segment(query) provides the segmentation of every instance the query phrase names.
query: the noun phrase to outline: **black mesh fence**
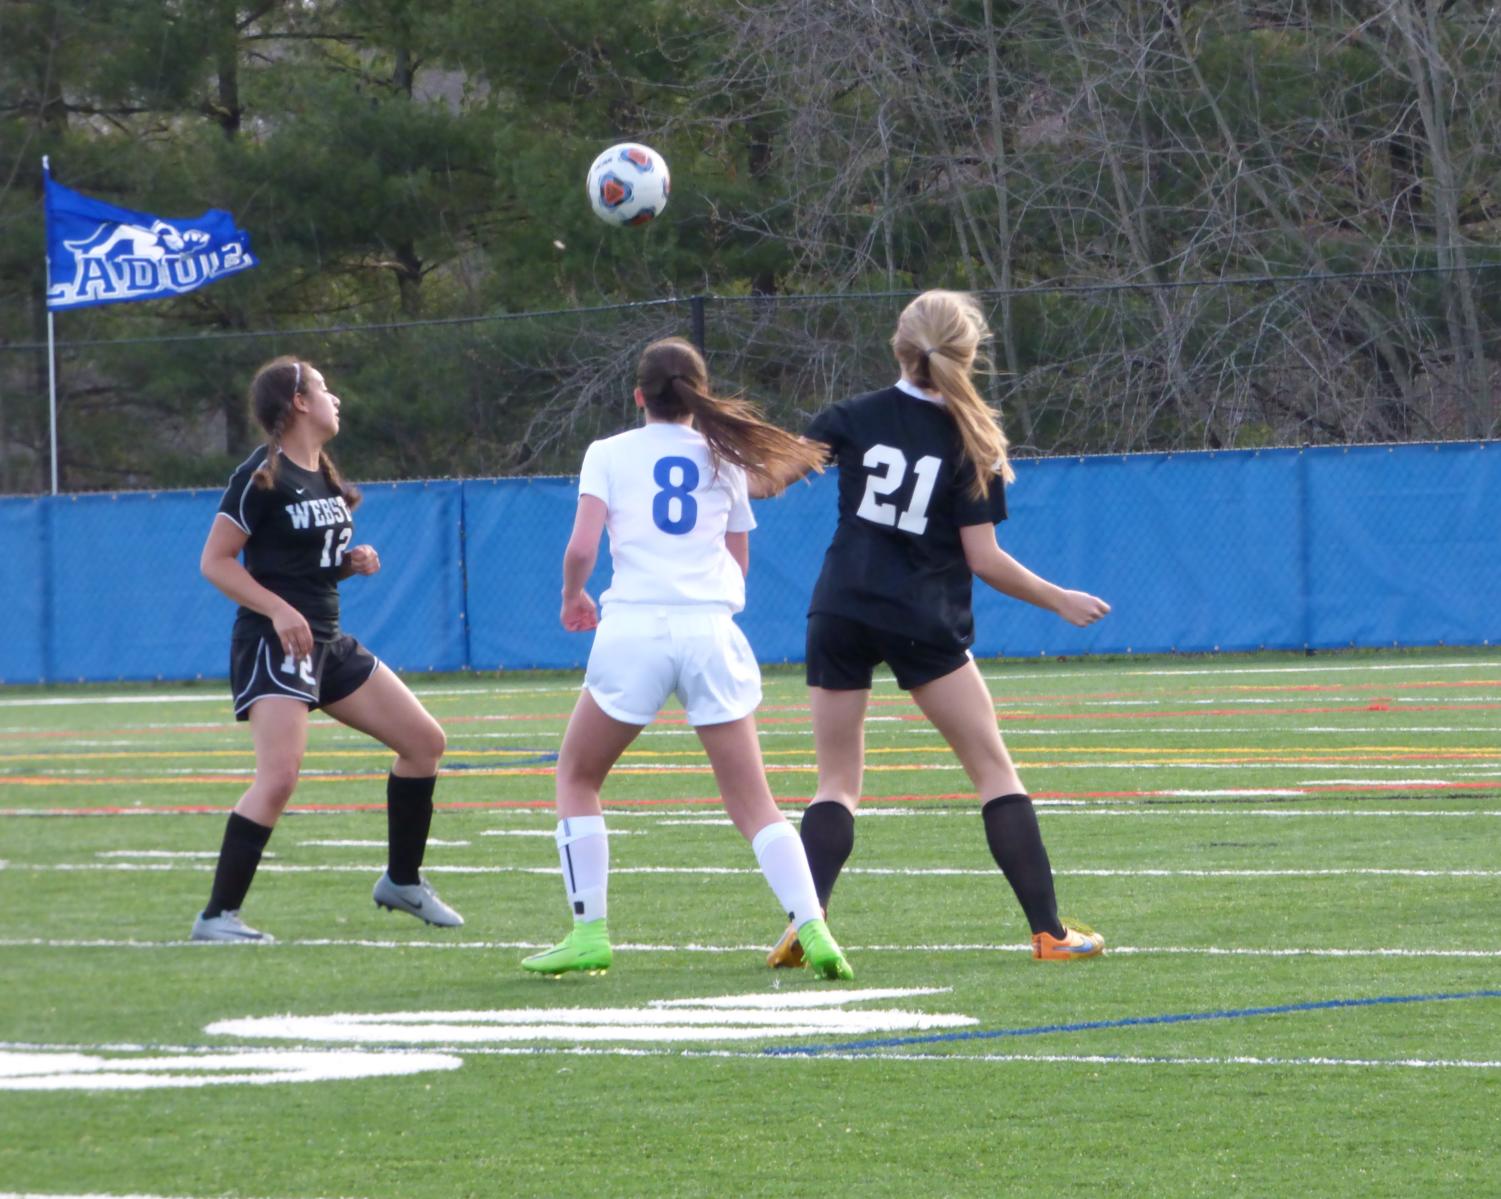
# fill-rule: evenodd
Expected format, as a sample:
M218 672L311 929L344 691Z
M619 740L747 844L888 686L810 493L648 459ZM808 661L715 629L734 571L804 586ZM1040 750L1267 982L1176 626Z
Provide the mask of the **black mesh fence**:
M248 421L244 390L257 365L278 353L295 353L319 365L346 405L336 456L360 479L571 473L589 440L635 423L631 391L635 359L648 340L675 333L703 345L718 388L745 392L792 429L831 400L890 383L895 372L887 340L909 292L824 296L701 296L605 307L377 325L99 338L119 324L87 309L58 315L58 438L63 491L215 486L259 438ZM1501 374L1501 262L1458 271L1423 265L1375 272L1169 284L1039 288L978 293L995 333L984 383L1020 456L1487 438L1497 435ZM49 437L45 343L0 345L0 492L27 493L47 490Z

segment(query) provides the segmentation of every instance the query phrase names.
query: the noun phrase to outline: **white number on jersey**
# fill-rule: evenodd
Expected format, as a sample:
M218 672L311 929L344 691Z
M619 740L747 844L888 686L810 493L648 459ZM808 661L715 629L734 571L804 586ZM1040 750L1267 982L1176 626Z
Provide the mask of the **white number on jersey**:
M911 499L905 511L898 512L896 505L883 499L899 489L905 481L908 467L906 456L897 448L877 443L864 454L863 464L874 472L868 476L866 488L856 515L877 524L920 535L926 530L927 511L942 459L931 455L920 458L912 469L916 479Z
M326 531L324 544L320 562L320 567L338 566L342 564L343 557L352 535L352 526L346 525L339 532L339 539L336 548L333 544L335 529L331 527Z

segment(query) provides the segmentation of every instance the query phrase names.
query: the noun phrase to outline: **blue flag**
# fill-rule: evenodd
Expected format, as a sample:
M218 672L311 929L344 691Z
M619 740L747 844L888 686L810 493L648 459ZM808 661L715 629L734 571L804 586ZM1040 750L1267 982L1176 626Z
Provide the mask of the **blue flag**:
M83 195L54 182L49 175L45 178L47 243L49 278L47 308L57 310L168 297L189 292L216 280L257 265L246 234L235 227L233 216L224 210L211 210L194 219L168 220L122 208Z

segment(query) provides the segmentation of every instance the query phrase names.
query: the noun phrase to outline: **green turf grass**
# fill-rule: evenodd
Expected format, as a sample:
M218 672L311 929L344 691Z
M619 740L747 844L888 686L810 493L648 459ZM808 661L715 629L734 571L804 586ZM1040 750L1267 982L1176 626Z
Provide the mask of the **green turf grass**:
M875 688L865 812L829 918L864 987L949 990L848 1006L970 1016L960 1030L677 1041L442 1043L463 1066L411 1077L116 1091L0 1091L0 1188L9 1191L207 1196L415 1196L596 1194L1151 1195L1484 1194L1494 1190L1501 1083L1501 998L1464 998L1162 1023L1119 1023L1151 1017L1500 990L1501 654L1453 653L982 663L1010 746L1040 807L1063 910L1106 935L1106 957L1083 963L1032 963L1017 906L991 862L965 777L889 680ZM746 845L725 823L692 732L668 719L640 739L605 793L613 840L610 918L616 965L605 977L546 980L524 975L518 960L568 928L552 839L550 763L578 684L571 675L416 680L451 740L432 836L426 872L469 923L440 931L374 908L368 892L384 863L383 750L319 718L292 813L277 828L244 916L281 940L268 948L184 944L207 889L224 819L252 765L247 728L230 721L221 685L5 690L0 708L0 811L0 841L0 952L6 983L0 1057L39 1046L139 1059L126 1045L173 1050L328 1047L306 1039L259 1041L204 1032L223 1018L602 1007L638 1010L655 1000L840 991L761 963L783 922ZM815 786L804 690L795 671L769 671L761 724L774 789L793 817ZM764 1051L890 1042L806 1059ZM1016 1036L1027 1029L1093 1021L1109 1027Z

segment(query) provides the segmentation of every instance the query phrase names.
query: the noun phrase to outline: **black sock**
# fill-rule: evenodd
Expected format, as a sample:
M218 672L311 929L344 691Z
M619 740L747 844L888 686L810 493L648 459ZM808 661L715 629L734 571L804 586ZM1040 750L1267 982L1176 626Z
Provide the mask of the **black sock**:
M983 806L982 813L988 845L995 860L1013 889L1034 934L1045 931L1061 939L1065 934L1059 921L1050 862L1042 840L1033 806L1027 794L1012 794L992 799Z
M437 776L418 778L398 776L393 773L388 776L388 873L392 881L399 885L417 884L426 846L433 810L432 798Z
M202 913L207 918L216 917L226 911L239 911L250 887L264 849L273 830L232 811L227 821L208 905Z
M835 801L812 802L804 812L799 830L820 904L827 911L832 890L842 868L852 852L854 841L854 815L842 803Z

